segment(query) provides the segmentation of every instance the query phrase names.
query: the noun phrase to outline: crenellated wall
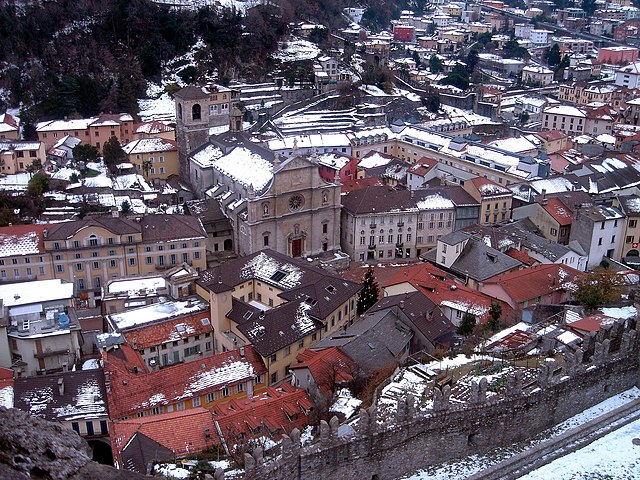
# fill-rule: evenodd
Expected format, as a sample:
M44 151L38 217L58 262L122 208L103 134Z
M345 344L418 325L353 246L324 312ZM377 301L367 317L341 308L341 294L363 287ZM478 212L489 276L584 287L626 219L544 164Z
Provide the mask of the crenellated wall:
M411 396L399 402L394 424L382 425L377 423L375 408L361 410L356 436L345 438L337 437L338 419L321 423L319 441L301 449L297 430L284 439L281 456L268 464L263 460L261 449L246 455L246 480L342 480L395 479L428 466L524 440L612 396L638 384L640 343L635 318L624 325L617 323L585 338L582 349L573 354L567 353L559 364L553 361L543 363L538 372L537 387L527 393L523 393L522 376L518 373L508 378L505 396L487 397L487 381L483 379L472 387L469 402L452 404L449 400L449 387L433 391L433 408L426 412L416 412L415 401Z

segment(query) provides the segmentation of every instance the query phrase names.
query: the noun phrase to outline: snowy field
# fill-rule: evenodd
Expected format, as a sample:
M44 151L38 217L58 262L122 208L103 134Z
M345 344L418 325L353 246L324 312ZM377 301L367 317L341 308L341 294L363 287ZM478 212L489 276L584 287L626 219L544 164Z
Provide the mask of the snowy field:
M631 443L633 438L640 438L640 419L598 440L576 452L561 458L521 478L521 480L582 480L590 479L625 480L640 479L640 446L636 446ZM536 436L529 441L506 448L496 449L486 454L471 456L434 467L404 478L404 480L462 480L529 448L549 438L581 425L640 397L640 389L634 387L574 416L558 425ZM550 467L557 464L555 468Z
M599 439L579 450L556 460L520 478L520 480L609 480L623 480L640 479L640 445L634 445L633 439L640 439L640 420L637 420Z

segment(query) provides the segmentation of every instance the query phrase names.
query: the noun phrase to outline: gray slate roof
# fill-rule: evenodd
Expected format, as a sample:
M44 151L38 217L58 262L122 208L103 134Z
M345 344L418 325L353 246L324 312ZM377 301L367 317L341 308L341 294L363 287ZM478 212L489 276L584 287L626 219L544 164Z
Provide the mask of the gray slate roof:
M344 332L338 332L324 339L314 346L312 350L319 350L332 347L337 347L350 357L364 371L370 373L378 369L397 365L397 360L408 346L414 333L390 310L384 310L369 314L362 319L356 322Z

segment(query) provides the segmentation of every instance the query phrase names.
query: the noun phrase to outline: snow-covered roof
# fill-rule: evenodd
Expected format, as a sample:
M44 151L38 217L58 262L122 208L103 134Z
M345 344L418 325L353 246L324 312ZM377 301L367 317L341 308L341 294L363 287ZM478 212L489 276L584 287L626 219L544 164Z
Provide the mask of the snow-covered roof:
M545 114L571 116L575 117L586 118L586 114L583 110L573 106L565 105L556 105L558 106L553 106L546 109L544 111Z
M394 159L390 156L381 154L377 153L372 153L361 160L358 164L358 168L371 168L380 167L388 164Z
M418 209L423 210L450 209L449 208L453 209L455 206L451 200L444 197L437 193L435 194L426 196L422 199L417 201L416 204Z
M273 179L273 165L267 159L243 146L238 146L227 154L220 157L213 162L213 167L220 172L243 185L251 188L255 191L261 191Z
M155 294L158 289L162 289L166 287L166 281L163 276L154 276L143 278L111 281L106 288L107 292L112 295L121 295L125 294L129 296L133 296L141 294L146 295Z
M126 154L139 154L148 153L163 152L177 149L175 142L161 138L146 138L133 141L124 146L123 149Z
M44 280L0 285L0 297L5 307L11 307L71 298L74 296L74 284L60 279L55 279L51 280Z
M117 314L110 315L110 323L120 331L130 329L182 315L194 313L208 308L208 304L202 300L192 298L185 300L171 301L167 301L138 308Z
M219 147L212 144L206 144L206 146L198 150L190 155L190 159L201 167L205 167L212 166L216 160L222 156L223 154L222 150Z
M327 154L318 155L316 160L318 164L330 167L335 169L340 170L346 166L350 162L351 158L345 155L338 154L334 153L325 153Z
M97 120L97 117L90 117L92 118L65 120L55 120L40 122L36 124L36 130L39 132L44 132L66 130L74 130L74 131L87 129L91 123Z
M301 135L271 140L267 142L269 150L278 151L292 149L296 146L299 148L315 148L319 149L327 147L350 147L350 142L347 134L339 133L328 133L324 134L317 134Z

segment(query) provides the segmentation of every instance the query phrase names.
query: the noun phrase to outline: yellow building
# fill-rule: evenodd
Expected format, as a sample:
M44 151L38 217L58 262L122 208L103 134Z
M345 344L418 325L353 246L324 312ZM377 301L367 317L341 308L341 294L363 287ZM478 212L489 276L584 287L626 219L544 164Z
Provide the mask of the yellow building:
M211 319L215 334L215 351L226 351L246 345L252 345L264 361L268 376L268 384L279 383L289 375L289 366L296 363L296 355L340 329L352 324L355 320L357 296L361 288L359 284L341 279L300 259L293 259L271 250L264 250L247 257L236 259L202 273L196 284L196 293L210 302Z
M175 141L162 138L144 138L130 142L122 148L128 156L129 161L135 168L137 173L142 174L147 181L157 180L165 180L171 175L179 175L179 162L177 145Z
M0 139L7 139L16 140L20 139L19 124L17 120L11 115L7 113L3 113L5 114L0 114Z
M87 217L81 220L51 225L44 234L44 249L52 259L54 278L64 279L74 283L81 298L92 302L95 294L100 294L102 285L110 279L152 274L185 263L199 271L206 269L206 234L199 220L195 217L180 215L148 215L139 219L133 219L108 216Z
M21 141L17 140L9 141L0 141L0 173L5 174L13 174L28 171L26 170L38 160L42 166L46 159L46 154L44 144L38 141Z
M0 282L17 282L35 280L48 280L54 278L53 272L52 257L44 249L44 234L48 225L14 225L0 228Z
M482 177L478 177L466 182L463 188L474 198L481 203L479 224L488 225L505 222L510 219L512 206L513 192L503 186Z

